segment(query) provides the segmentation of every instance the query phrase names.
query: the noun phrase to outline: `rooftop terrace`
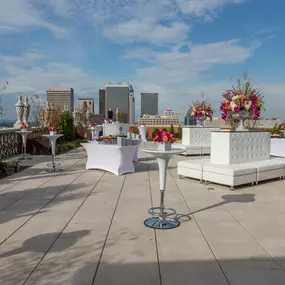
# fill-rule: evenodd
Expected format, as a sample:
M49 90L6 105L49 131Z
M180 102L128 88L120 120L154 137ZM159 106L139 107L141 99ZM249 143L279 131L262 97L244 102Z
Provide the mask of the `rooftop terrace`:
M33 166L0 181L0 285L7 285L60 285L181 285L185 284L206 285L254 285L285 284L285 180L262 183L254 187L244 187L232 192L226 187L214 185L205 185L190 179L179 179L176 173L176 161L186 159L182 156L174 157L170 162L165 200L166 205L175 208L182 226L175 229L160 231L145 227L143 221L149 217L147 211L151 206L159 204L159 192L158 169L155 159L140 152L140 159L136 164L136 173L120 176L97 170L85 171L86 156L84 150L79 149L57 157L65 171L59 174L48 174L44 172L49 157L37 157L32 161Z

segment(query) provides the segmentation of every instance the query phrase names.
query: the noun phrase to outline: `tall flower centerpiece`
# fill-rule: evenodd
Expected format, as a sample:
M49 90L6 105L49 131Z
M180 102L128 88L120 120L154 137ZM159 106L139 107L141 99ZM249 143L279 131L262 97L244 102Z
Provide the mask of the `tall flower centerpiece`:
M207 119L207 117L211 120L212 120L213 114L214 112L212 108L211 104L206 101L200 101L202 102L197 101L195 102L194 102L192 107L191 110L191 116L196 120L200 122L200 126L203 126L203 122Z
M49 129L50 135L56 135L57 134L57 130L55 126L50 126Z
M158 143L158 150L165 151L170 151L171 149L171 143L172 145L175 141L174 135L170 133L171 132L160 130L158 130L153 140L156 143Z
M239 78L237 81L237 85L228 90L222 95L224 99L219 109L222 111L222 119L227 120L233 119L239 121L239 127L235 130L242 131L246 131L244 123L247 119L257 120L260 118L260 114L261 110L266 110L264 104L263 97L259 91L254 88L249 78L245 74L243 82Z

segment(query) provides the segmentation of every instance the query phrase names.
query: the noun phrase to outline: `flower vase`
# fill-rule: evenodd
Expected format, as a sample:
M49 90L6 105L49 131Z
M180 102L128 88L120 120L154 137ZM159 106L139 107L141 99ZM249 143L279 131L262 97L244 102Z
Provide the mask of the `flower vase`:
M171 144L169 143L159 143L157 148L158 148L159 151L171 151Z
M25 128L20 130L23 132L27 131L27 129Z
M55 131L50 131L50 135L53 136L57 134L57 132Z
M204 127L204 121L206 120L206 116L201 116L196 119L199 123L197 126L200 127Z
M245 126L245 120L252 119L252 114L251 116L250 112L245 111L242 111L238 112L239 113L233 115L233 118L237 119L238 121L239 119L239 124L237 128L236 127L236 131L248 131L248 130Z

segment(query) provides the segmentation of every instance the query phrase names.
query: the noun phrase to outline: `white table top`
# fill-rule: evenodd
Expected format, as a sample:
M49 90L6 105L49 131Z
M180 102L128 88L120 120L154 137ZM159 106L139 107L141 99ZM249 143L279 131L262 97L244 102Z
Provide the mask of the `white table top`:
M171 148L171 150L166 151L162 151L155 148L150 148L148 149L142 149L142 151L147 153L154 154L174 154L172 155L177 154L184 153L185 151L185 149L179 148Z
M32 133L34 131L30 131L26 130L24 131L15 131L15 133L24 134Z
M61 134L51 135L47 134L49 135L41 135L44 137L51 139L51 140L56 139L65 135Z

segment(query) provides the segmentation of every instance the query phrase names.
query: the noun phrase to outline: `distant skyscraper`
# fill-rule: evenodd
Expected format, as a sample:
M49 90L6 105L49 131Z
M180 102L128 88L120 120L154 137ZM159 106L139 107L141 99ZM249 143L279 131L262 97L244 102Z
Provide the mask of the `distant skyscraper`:
M85 105L87 109L90 113L94 113L95 107L94 103L94 99L92 98L79 98L77 101L77 107L81 110L83 110L85 107Z
M131 85L127 83L124 83L120 84L112 84L106 85L105 90L106 90L105 97L105 113L106 115L110 107L113 111L115 114L117 107L121 115L122 119L123 117L123 122L133 124L134 122L134 110L135 106L134 102L134 94L133 89Z
M158 93L141 93L141 116L145 115L143 114L152 115L158 115Z
M106 113L107 115L105 105L106 100L105 98L106 94L106 90L104 89L99 89L99 113L100 115L104 115L106 118Z
M73 111L74 109L74 92L73 88L50 88L46 90L46 101L53 104L56 108L63 110L66 105L70 111Z

